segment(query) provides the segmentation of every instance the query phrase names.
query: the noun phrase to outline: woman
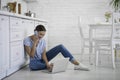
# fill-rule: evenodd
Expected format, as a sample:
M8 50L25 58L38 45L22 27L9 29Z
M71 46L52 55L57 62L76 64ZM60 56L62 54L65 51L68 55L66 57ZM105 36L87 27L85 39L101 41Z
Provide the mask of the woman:
M65 58L68 57L69 57L69 61L75 65L75 68L73 69L78 70L88 70L86 71L90 70L85 66L77 61L75 59L72 55L63 45L59 45L46 52L46 44L44 39L43 38L46 32L46 30L44 26L43 25L39 25L35 28L34 33L35 31L34 35L32 35L24 39L24 42L25 50L28 54L30 57L30 62L29 66L31 70L36 70L49 69L47 70L51 71L53 66L54 66L53 64L49 64L49 61L53 59L57 54L61 53Z

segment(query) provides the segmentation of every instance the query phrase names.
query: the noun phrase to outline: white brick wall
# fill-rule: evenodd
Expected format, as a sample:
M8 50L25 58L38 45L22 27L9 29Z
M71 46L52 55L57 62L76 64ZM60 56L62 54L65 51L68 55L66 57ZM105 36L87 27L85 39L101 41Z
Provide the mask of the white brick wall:
M88 37L88 32L89 28L88 24L93 23L95 23L95 19L96 17L99 18L103 17L104 19L104 14L106 11L110 11L111 9L109 5L109 1L111 0L39 0L39 2L35 3L31 3L28 5L28 9L33 11L37 13L37 17L42 18L48 20L49 34L49 48L50 48L58 44L64 44L72 53L76 54L80 54L80 37L78 29L78 16L80 16L82 20L82 26L84 31L84 35Z
M48 41L49 48L55 47L54 46L59 44L63 44L74 54L80 54L81 52L80 37L78 27L78 16L82 17L81 18L81 23L84 33L85 36L88 37L88 32L89 28L88 24L94 23L98 23L96 22L101 20L98 20L104 18L104 14L106 11L110 11L111 9L109 5L109 2L112 0L36 0L39 2L34 2L30 3L27 5L24 1L20 0L18 1L22 1L23 6L22 10L23 9L22 13L23 13L28 10L32 10L31 11L36 13L37 18L44 19L46 19L48 21L49 39L49 43ZM10 0L5 0L7 1L9 1ZM5 2L4 0L2 1Z

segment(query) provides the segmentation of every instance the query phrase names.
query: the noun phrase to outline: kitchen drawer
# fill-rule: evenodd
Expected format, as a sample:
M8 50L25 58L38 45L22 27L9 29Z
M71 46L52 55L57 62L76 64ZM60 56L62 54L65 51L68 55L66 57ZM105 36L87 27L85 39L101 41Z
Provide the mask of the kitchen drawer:
M12 41L23 40L24 34L22 29L11 28L10 31L10 43Z
M24 57L23 50L23 42L21 41L18 41L10 43L10 67L12 67L16 66L21 65L22 62Z
M6 21L6 23L9 19L9 17L7 16L0 15L0 22L2 22Z
M10 17L10 28L23 28L21 27L22 21L22 19L20 18Z

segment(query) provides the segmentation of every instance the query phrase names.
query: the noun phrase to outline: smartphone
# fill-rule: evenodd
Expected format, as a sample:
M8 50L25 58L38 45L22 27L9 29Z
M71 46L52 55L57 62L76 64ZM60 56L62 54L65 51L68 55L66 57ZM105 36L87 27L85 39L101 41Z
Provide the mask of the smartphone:
M38 38L38 32L36 31L34 31L34 36L35 34Z

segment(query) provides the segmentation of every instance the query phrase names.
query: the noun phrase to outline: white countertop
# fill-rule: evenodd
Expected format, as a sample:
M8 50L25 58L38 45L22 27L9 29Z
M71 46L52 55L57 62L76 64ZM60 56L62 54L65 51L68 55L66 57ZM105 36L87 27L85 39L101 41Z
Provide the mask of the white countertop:
M22 18L25 19L33 20L37 20L43 22L48 22L46 20L42 20L40 19L27 16L15 13L11 13L6 11L1 11L0 9L0 14L3 15L11 16L16 17Z

